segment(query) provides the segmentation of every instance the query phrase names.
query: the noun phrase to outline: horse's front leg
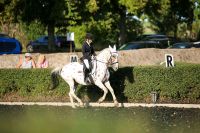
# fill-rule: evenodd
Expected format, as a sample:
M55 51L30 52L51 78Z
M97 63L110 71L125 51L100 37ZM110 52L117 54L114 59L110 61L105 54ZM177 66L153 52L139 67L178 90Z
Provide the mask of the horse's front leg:
M96 85L105 92L104 93L103 96L97 101L100 103L104 101L106 96L108 92L108 90L101 81L96 81L95 84Z
M111 86L109 81L105 82L105 85L111 93L113 98L114 104L115 106L119 106L119 104L114 93L114 91L112 87Z

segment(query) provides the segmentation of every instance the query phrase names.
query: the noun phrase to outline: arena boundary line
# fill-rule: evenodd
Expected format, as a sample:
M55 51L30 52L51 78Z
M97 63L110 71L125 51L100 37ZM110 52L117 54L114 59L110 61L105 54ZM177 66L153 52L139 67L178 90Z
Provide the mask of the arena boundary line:
M200 104L164 104L154 103L156 104L150 103L151 104L143 103L119 103L119 107L127 107L125 108L132 107L161 107L178 108L196 108L200 109ZM47 106L71 106L71 103L69 102L0 102L0 105L25 105L30 106L30 105ZM114 107L114 104L112 103L100 103L102 104L96 103L86 103L85 106L94 107Z

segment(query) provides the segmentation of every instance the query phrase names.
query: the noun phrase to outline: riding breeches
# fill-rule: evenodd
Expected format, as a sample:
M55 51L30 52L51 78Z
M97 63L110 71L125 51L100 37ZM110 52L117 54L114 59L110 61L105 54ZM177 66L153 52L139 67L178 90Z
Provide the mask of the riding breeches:
M87 69L90 69L90 65L88 59L84 59L83 61Z

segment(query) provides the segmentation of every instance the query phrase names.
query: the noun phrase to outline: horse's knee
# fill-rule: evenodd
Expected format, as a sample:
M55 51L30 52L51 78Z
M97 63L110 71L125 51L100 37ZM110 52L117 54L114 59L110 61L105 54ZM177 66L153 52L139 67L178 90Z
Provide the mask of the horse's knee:
M71 90L68 94L70 94L68 95L73 97L74 93L73 90L72 92Z
M106 89L104 89L104 93L107 94L108 92L108 90Z

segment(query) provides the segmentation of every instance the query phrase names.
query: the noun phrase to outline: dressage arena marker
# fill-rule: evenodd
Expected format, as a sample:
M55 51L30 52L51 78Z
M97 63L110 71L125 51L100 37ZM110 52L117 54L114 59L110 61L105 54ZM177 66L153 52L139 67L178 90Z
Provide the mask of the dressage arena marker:
M119 103L119 107L123 107L127 108L132 107L161 107L178 108L196 108L200 109L200 104L154 104L138 103ZM25 105L31 105L48 106L71 106L71 103L69 102L0 102L0 105L20 105L18 106ZM96 103L85 103L84 107L115 107L113 103L100 103L102 104ZM77 102L76 105L78 105Z

